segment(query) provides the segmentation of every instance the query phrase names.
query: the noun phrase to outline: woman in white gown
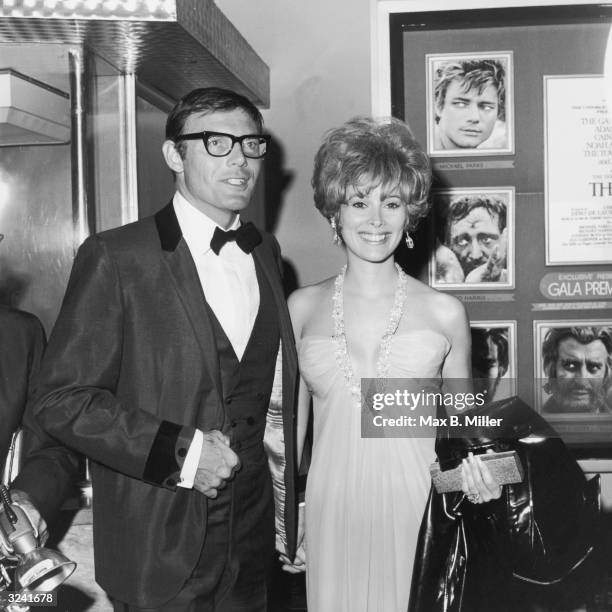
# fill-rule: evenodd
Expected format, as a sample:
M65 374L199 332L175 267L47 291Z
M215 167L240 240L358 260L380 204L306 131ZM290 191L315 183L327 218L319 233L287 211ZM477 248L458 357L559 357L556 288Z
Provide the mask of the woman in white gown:
M403 121L357 118L328 133L316 156L313 183L316 207L330 222L336 240L346 248L347 264L337 276L296 291L289 300L302 376L298 422L298 453L302 449L311 395L314 414L314 441L306 494L305 530L308 612L406 612L417 537L430 486L429 465L435 459L434 438L361 438L360 378L468 378L470 374L470 334L464 307L458 300L405 275L394 262L393 252L403 238L411 245L409 232L426 213L430 176L429 162Z

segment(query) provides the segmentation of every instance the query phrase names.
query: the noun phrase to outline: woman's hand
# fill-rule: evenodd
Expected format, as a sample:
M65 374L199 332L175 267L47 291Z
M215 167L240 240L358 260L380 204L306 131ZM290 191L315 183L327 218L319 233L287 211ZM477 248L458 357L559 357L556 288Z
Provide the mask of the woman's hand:
M299 504L298 513L298 523L297 546L296 554L293 562L284 554L280 554L280 561L283 563L282 568L286 572L295 574L305 572L306 570L305 533L305 504L303 502Z
M280 555L280 559L283 564L282 569L287 572L294 574L301 573L306 571L306 557L304 543L302 542L296 551L296 555L294 561L290 562L289 558L283 554Z
M462 489L469 502L480 504L499 498L502 492L502 488L494 481L486 464L477 456L470 452L467 458L462 461ZM489 449L488 453L494 452Z

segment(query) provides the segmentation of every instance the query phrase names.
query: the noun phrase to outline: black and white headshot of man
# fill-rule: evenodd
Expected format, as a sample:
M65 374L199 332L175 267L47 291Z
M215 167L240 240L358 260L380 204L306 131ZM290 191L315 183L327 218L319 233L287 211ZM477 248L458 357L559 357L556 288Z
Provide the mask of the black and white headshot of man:
M512 226L512 212L513 190L509 188L487 191L474 189L456 190L441 190L433 194L433 203L436 240L433 258L433 286L441 285L445 288L463 288L467 285L476 285L479 289L507 287L512 286L512 234L509 230Z
M511 395L515 374L514 356L515 352L514 339L516 322L490 321L485 323L470 321L472 345L472 375L474 391L484 393L487 401L502 399Z
M428 110L430 116L428 146L430 154L447 155L476 155L509 153L513 152L511 111L509 107L512 101L510 78L511 53L483 55L429 56L428 83L429 87Z
M610 386L612 363L612 324L580 325L573 321L567 321L564 326L542 328L539 335L543 338L541 346L541 363L543 375L544 391L548 396L542 407L542 413L559 415L594 414L612 414L612 408L605 398Z

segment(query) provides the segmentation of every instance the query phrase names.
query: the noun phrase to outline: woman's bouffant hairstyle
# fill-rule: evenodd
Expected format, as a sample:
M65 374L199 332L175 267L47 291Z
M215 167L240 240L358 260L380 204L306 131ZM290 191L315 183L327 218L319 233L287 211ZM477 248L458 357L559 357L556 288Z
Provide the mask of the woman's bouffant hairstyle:
M399 195L407 207L408 217L407 229L414 229L420 219L427 214L429 206L427 199L431 182L431 172L429 160L416 141L407 125L396 118L375 119L367 117L355 117L340 127L327 132L315 158L312 182L316 208L329 220L338 218L340 206L346 202L348 188L371 189L381 185L384 191L389 192L399 189Z

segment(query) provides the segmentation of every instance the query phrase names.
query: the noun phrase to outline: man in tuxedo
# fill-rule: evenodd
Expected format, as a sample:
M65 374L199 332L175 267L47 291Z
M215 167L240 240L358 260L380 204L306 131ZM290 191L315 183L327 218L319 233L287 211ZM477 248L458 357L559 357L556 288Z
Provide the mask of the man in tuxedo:
M44 359L35 410L47 432L91 459L96 579L113 600L116 611L265 611L267 567L274 552L275 517L277 538L291 559L295 552L294 413L297 367L294 342L280 279L280 249L275 239L240 221L240 213L249 203L270 139L262 133L262 115L246 98L227 90L206 87L185 95L168 115L163 155L175 178L176 192L171 202L153 217L88 238L77 253L64 302ZM276 368L282 380L282 400L270 402Z

